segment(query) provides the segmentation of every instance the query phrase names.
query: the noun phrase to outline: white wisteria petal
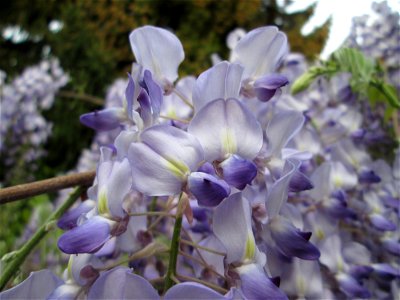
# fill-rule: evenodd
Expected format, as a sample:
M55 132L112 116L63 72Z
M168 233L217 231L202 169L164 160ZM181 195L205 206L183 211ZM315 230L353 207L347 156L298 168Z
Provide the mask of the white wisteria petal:
M268 218L271 219L279 214L280 210L282 206L286 201L288 196L288 190L290 181L298 168L301 162L293 160L294 161L287 160L284 167L284 175L276 181L273 184L269 189L268 192L265 203Z
M183 179L175 174L168 168L169 162L145 144L141 143L134 143L129 147L128 157L131 163L133 180L133 188L147 195L154 196L165 196L178 194L181 190L183 183Z
M301 129L304 123L305 119L302 113L294 111L283 111L274 115L272 119L269 123L266 130L267 142L267 151L266 155L269 156L281 157L281 151L288 143Z
M178 38L172 33L164 29L151 26L145 26L134 30L129 37L132 49L137 62L146 70L150 70L154 76L161 84L165 83L165 79L172 83L178 78L178 67L184 58L184 53L182 45Z
M263 140L262 130L260 125L252 113L242 104L237 99L231 98L227 100L221 99L215 100L209 103L196 113L188 128L188 132L196 136L203 147L205 154L205 159L211 162L218 159L222 160L235 153L245 159L253 160L259 152L262 146Z
M188 169L192 170L196 170L200 162L202 162L204 158L203 149L197 138L191 134L172 126L166 125L156 125L142 132L140 136L141 142L149 146L154 151L170 162L177 165L185 164Z
M238 64L232 64L226 61L220 63L202 73L197 79L193 91L193 103L196 111L198 111L208 103L214 100L219 99L238 98L241 85L241 80L243 71L243 67Z
M279 31L277 27L273 26L267 26L255 29L247 33L237 44L232 53L232 61L242 64L245 67L244 72L244 78L248 78L255 79L260 77L265 74L273 72L286 54L288 53L287 39L285 34Z
M226 261L228 264L236 262L253 261L257 258L258 252L251 226L251 217L250 206L248 202L242 198L241 193L236 193L226 199L218 205L214 212L213 221L213 231L217 238L221 241L227 252Z

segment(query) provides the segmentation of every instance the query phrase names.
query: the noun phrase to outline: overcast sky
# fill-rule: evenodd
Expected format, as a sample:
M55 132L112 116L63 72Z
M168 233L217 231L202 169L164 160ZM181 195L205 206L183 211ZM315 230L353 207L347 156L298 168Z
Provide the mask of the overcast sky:
M294 0L292 5L288 7L287 12L290 13L302 10L317 2L317 7L314 14L302 29L302 33L306 35L314 30L314 28L320 26L331 16L332 18L332 24L329 37L326 45L321 54L321 58L326 58L335 50L340 47L350 32L352 18L355 16L359 16L367 14L371 15L373 12L371 8L373 2L381 2L383 1L363 0ZM400 12L400 0L387 0L388 3L392 10ZM283 3L285 0L278 0L278 3Z

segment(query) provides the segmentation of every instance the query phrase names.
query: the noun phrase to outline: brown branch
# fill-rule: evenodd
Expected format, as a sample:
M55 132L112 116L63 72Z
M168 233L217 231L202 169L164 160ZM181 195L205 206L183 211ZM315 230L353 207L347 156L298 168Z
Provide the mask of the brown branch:
M3 204L21 199L27 198L33 196L55 191L71 187L78 186L89 186L93 183L95 176L95 171L89 171L85 172L62 176L52 178L48 179L25 184L18 185L1 189L0 190L0 205Z
M59 91L57 94L58 96L66 98L71 98L80 100L93 104L102 106L105 104L105 100L101 98L85 94L81 94L71 91L66 91L62 90L64 91Z

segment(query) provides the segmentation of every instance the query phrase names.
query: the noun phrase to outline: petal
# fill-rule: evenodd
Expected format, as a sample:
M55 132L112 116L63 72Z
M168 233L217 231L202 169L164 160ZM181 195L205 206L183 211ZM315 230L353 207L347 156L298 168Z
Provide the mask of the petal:
M271 99L275 94L278 89L288 84L289 82L286 76L285 76L278 74L269 74L260 78L254 82L254 89L259 100L265 102Z
M268 142L267 145L267 151L266 155L271 156L280 157L282 149L286 146L291 139L299 132L303 125L305 119L302 113L295 111L283 111L285 112L280 112L274 115L268 126L266 130L266 134Z
M132 183L132 177L131 168L127 157L120 162L115 160L110 176L108 178L106 190L108 208L111 216L116 217L123 218L126 214L122 207L123 202L126 196L131 189Z
M218 165L222 170L222 176L226 182L230 185L242 190L246 187L247 184L250 184L257 174L257 167L252 161L244 159L237 155L233 155Z
M98 131L107 131L118 128L125 119L125 112L123 108L111 107L113 108L107 108L102 110L84 114L80 116L80 122L86 126Z
M164 83L164 78L171 82L174 82L178 76L177 70L179 65L184 60L184 53L182 45L178 38L172 33L166 30L152 26L145 26L134 30L129 37L132 49L136 59L136 61L146 69L151 71L154 76L160 83Z
M88 253L93 253L100 249L107 240L111 238L110 231L110 224L106 219L99 216L96 216L91 218L85 222L81 225L72 229L72 230L66 232L59 238L58 242L58 246L62 252L69 254Z
M238 98L241 85L241 80L243 71L243 67L238 64L233 64L223 61L204 72L197 78L196 83L193 89L193 103L196 111L198 111L208 103L214 100L219 99Z
M277 247L282 253L288 257L296 257L307 260L317 260L320 256L320 252L313 244L308 241L311 236L311 232L303 232L298 229L292 225L290 221L282 217L276 216L269 224L269 229L271 233L271 236L275 242Z
M200 172L192 172L188 178L188 186L190 191L196 198L200 206L204 206L211 207L217 206L220 202L230 194L230 188L228 184L223 180L217 178L209 174Z
M4 291L0 293L0 299L45 299L59 286L64 282L55 275L54 275L52 271L45 269L47 270L43 270L31 273L28 278L16 286L8 290Z
M161 108L163 97L163 93L161 87L153 80L151 72L147 70L144 71L143 83L143 87L147 92L150 98L152 111L154 118L158 118Z
M77 226L77 224L78 220L81 215L86 213L93 209L95 207L96 203L95 201L88 199L80 204L80 205L74 208L69 210L65 213L62 216L57 222L57 226L62 229L64 230L68 230L73 228Z
M351 276L343 273L338 274L336 277L338 281L340 290L344 292L348 297L353 298L369 298L371 297L371 293L364 287L358 283L358 281Z
M226 262L229 264L235 262L241 262L245 259L253 259L255 256L257 251L251 226L251 215L249 203L242 198L240 192L232 195L215 208L213 219L213 230L215 235L223 244L227 251Z
M265 205L267 212L268 218L272 218L279 214L281 208L283 204L287 201L289 184L294 174L299 166L299 161L294 161L287 160L285 164L283 176L273 183L273 185L269 188L267 196L265 201Z
M174 286L169 289L166 293L163 298L164 300L183 299L225 299L225 297L217 292L201 284L193 282L184 282L186 283L181 283Z
M47 297L40 298L40 299L55 300L65 299L66 300L72 299L76 299L79 294L81 291L82 287L78 285L74 284L63 284L59 286Z
M396 224L392 222L392 221L377 213L372 213L374 214L369 215L369 219L373 226L377 229L381 231L395 231L396 229Z
M291 192L299 192L312 189L314 188L314 186L309 178L303 173L298 170L296 170L293 175L291 179L289 184L289 188Z
M285 34L279 31L277 27L273 26L266 26L248 32L238 43L232 53L232 61L240 63L245 67L244 74L244 78L258 78L268 73L274 72L286 53L288 52L287 39Z
M196 170L200 162L202 162L204 158L203 150L197 138L189 133L172 126L164 125L156 125L142 132L140 138L142 142L152 148L157 153L167 160L174 164L185 164L189 170Z
M133 180L133 188L146 195L153 196L165 196L178 194L180 192L185 180L178 169L171 170L170 165L167 160L162 157L148 146L141 143L134 143L129 147L128 157L131 164Z
M374 183L378 183L382 180L381 179L373 170L367 170L369 171L364 171L359 174L358 179L360 183L365 183L369 184Z
M261 266L254 264L248 264L240 267L236 269L238 271L241 281L241 286L240 288L244 295L247 299L262 300L269 300L287 299L287 297L267 276Z
M160 299L160 298L157 292L147 280L140 276L133 274L130 269L126 268L118 267L105 272L97 279L90 289L88 295L88 300L93 299L136 299L140 300L145 299Z
M237 154L246 159L254 159L261 149L263 141L262 128L254 116L245 106L235 99L229 99L227 100L219 99L205 105L193 118L188 128L189 132L197 137L204 149L206 160L210 162L220 159L225 159L228 154Z

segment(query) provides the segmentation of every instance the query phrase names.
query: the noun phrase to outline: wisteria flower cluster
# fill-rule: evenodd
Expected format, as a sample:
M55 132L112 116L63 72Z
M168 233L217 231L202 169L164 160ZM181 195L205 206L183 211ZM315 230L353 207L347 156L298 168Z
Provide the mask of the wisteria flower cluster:
M339 78L337 87L324 82L294 98L281 92L307 66L300 55L288 55L287 37L274 26L261 27L243 34L231 44L230 61L220 61L197 77L178 78L178 67L184 58L183 46L174 34L161 28L145 26L133 31L129 37L136 61L129 76L122 104L83 115L81 123L101 132L120 131L111 145L102 147L95 181L87 193L89 198L59 219L58 226L67 231L58 240L59 249L71 256L62 280L48 270L36 272L19 285L0 294L4 299L31 297L55 299L61 298L118 299L285 299L289 297L313 299L388 297L396 293L399 275L396 259L400 247L396 221L398 217L398 194L400 150L392 167L382 160L374 161L357 141L363 118L347 101L338 98L347 87L345 78ZM282 73L278 73L278 67L283 63Z
M55 59L41 61L39 65L25 69L21 75L8 84L2 81L0 86L1 102L1 133L0 148L2 163L8 168L12 167L18 164L21 165L35 167L34 161L40 157L45 153L43 147L51 132L52 125L43 117L42 112L50 108L53 104L55 95L60 88L66 85L69 79L60 66L59 62Z
M350 47L358 48L359 49L368 56L383 61L383 65L387 68L390 75L388 79L400 90L400 50L399 46L400 40L400 17L399 12L396 12L391 9L386 1L383 1L379 3L373 3L372 8L375 13L375 16L363 16L354 18L350 35L347 41Z

